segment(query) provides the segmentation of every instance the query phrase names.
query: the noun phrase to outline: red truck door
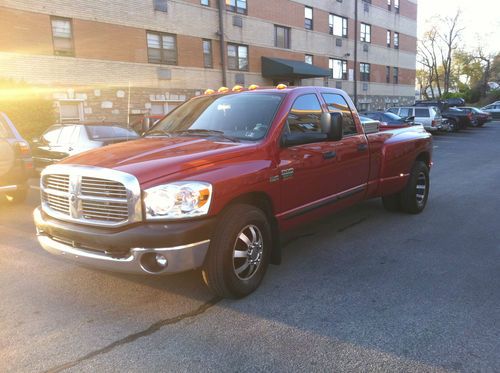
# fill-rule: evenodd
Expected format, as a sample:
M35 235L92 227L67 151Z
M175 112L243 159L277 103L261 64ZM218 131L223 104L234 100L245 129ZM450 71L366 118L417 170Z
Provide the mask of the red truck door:
M370 156L367 138L362 131L362 128L357 128L351 109L343 96L335 93L322 93L321 95L327 105L327 109L330 113L341 112L343 119L343 138L333 144L337 157L337 168L335 172L335 193L347 193L351 192L355 200L362 199L368 178L369 174L369 166ZM359 198L354 197L355 195Z
M305 144L281 147L279 157L279 175L281 182L281 216L286 219L299 215L336 202L338 197L358 200L362 198L368 175L369 157L366 136L351 131L356 129L349 107L345 103L342 112L347 117L344 123L346 130L346 137L339 141L331 141L327 140ZM323 111L317 95L312 93L299 96L294 102L288 116L285 126L284 133L314 133L321 134L320 119ZM347 115L350 115L351 123Z

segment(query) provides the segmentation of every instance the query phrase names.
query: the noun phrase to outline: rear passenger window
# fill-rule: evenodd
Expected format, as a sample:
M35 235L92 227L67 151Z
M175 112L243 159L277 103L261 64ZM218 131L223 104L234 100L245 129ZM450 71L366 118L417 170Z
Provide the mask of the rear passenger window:
M416 108L415 111L415 116L418 117L430 117L429 110L430 109L424 108Z
M329 112L339 112L342 114L343 122L343 136L347 136L357 134L357 129L353 118L352 113L345 99L341 95L337 94L332 94L326 93L322 95L324 99L327 104Z
M289 114L287 120L288 125L291 133L305 133L310 132L317 133L321 133L320 120L322 112L320 102L315 94L308 94L298 97L295 101Z

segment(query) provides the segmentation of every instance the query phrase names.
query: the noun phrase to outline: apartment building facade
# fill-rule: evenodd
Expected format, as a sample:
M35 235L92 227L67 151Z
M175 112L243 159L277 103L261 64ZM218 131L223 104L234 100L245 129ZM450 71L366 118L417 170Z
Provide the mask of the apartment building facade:
M266 86L282 82L291 85L325 85L340 88L355 96L359 110L376 109L413 102L415 81L417 0L116 0L102 1L94 0L68 1L0 0L0 78L20 80L45 88L55 102L61 120L108 120L125 121L132 116L164 114L187 99L200 94L207 88L254 84Z

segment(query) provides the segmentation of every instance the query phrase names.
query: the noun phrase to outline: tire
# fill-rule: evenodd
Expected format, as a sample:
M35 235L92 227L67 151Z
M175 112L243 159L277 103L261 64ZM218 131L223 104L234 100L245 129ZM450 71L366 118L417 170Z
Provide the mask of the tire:
M388 196L386 196L382 197L382 199L383 205L386 210L390 212L396 212L401 210L401 195L402 194L399 193Z
M211 291L217 295L226 298L241 298L247 296L258 288L265 274L269 263L272 245L270 224L264 212L254 206L246 204L234 204L224 211L216 226L202 270L203 280Z
M421 213L424 209L426 205L428 197L430 186L429 170L427 165L423 162L417 161L414 165L410 174L408 182L406 186L401 193L401 210L408 213L415 214Z
M452 132L458 132L459 130L460 129L458 124L456 120L454 119L449 119L449 121L450 127Z
M26 200L28 193L28 186L20 186L18 190L11 192L7 192L5 195L7 202L14 204L17 204L22 203Z

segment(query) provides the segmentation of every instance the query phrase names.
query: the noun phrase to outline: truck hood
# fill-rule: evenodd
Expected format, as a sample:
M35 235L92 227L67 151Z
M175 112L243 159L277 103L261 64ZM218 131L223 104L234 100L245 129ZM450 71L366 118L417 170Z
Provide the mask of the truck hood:
M141 184L179 172L239 156L256 146L252 143L219 142L205 138L183 137L173 138L147 138L111 145L86 152L64 159L60 164L73 164L94 166L112 169L129 173L137 177Z

